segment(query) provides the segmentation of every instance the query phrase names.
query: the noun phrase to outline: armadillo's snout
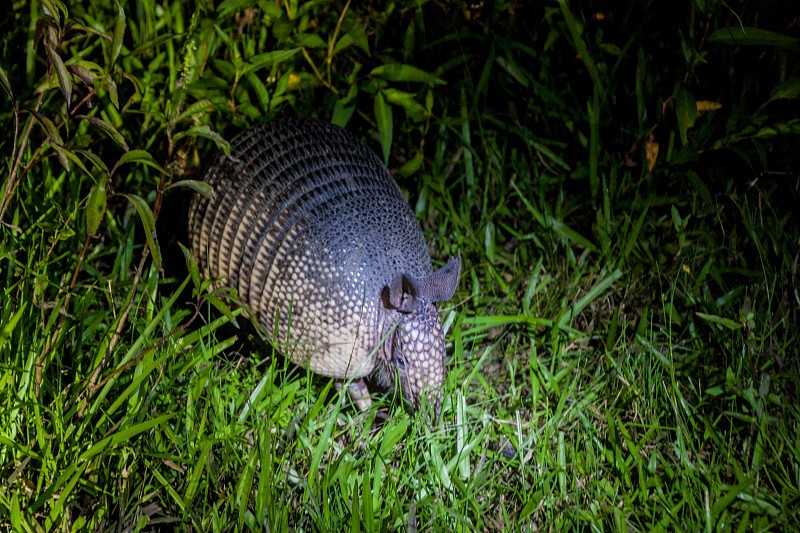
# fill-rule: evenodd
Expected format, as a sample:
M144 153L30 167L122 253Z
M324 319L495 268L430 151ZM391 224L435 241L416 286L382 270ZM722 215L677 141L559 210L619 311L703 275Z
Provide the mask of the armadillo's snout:
M438 312L433 304L426 304L419 313L412 314L401 325L401 342L399 348L400 354L396 354L397 370L400 378L404 400L417 412L423 412L435 422L440 417L442 401L442 390L446 376L444 335L440 318Z
M407 374L404 376L402 370L400 374L404 402L413 412L423 414L431 425L438 421L441 415L443 376L440 378L429 380L422 379L417 382Z

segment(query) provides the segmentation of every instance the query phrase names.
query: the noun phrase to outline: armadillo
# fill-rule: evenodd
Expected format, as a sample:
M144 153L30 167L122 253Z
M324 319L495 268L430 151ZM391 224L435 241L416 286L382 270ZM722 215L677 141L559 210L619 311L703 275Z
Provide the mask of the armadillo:
M442 323L435 303L451 300L457 285L461 263L459 255L434 272L421 228L397 184L377 156L351 134L337 126L316 120L295 118L269 121L242 132L230 142L230 156L220 155L206 173L205 180L214 192L212 198L197 194L192 200L189 215L191 250L206 275L237 290L240 300L258 320L272 339L295 364L335 379L339 388L349 383L348 393L360 410L370 407L371 397L363 378L368 376L387 387L400 385L404 402L414 411L425 409L430 417L439 419L445 375L445 344Z

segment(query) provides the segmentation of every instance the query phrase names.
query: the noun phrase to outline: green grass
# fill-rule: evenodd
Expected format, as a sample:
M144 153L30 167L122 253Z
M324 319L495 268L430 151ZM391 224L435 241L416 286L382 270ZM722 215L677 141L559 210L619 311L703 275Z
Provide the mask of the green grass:
M695 1L678 7L665 3L397 3L390 5L313 1L139 2L119 8L93 0L68 5L16 1L0 27L0 142L3 176L0 200L0 530L366 531L635 530L702 531L794 530L800 527L800 411L797 350L800 307L800 183L796 155L800 146L800 42L785 7ZM372 411L357 414L330 381L295 368L270 347L228 293L213 290L184 251L187 204L212 156L241 128L281 115L315 116L344 125L385 158L420 220L436 265L461 253L462 277L455 298L441 308L450 359L443 406L444 432L432 431L386 394L376 396Z

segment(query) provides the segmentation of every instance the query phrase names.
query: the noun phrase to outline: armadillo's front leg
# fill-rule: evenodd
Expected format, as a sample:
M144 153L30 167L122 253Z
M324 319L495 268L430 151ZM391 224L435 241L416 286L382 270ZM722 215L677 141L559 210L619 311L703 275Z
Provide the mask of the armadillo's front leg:
M348 394L358 410L361 411L367 411L371 406L371 397L368 389L363 379L359 379L351 382L348 387ZM337 390L341 390L344 385L342 381L336 381L335 383Z

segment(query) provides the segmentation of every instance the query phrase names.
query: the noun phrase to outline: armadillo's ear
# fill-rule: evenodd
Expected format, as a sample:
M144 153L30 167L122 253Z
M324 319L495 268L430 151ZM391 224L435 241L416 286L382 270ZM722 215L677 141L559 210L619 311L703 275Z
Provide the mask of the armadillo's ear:
M407 274L397 274L387 286L385 286L382 292L384 307L391 309L395 309L401 312L409 313L415 310L418 306L417 295L419 291L419 285L417 281L414 277Z
M460 272L461 262L460 255L449 261L446 266L438 270L430 276L423 282L420 295L427 300L434 302L440 302L449 301L452 297L457 287Z

